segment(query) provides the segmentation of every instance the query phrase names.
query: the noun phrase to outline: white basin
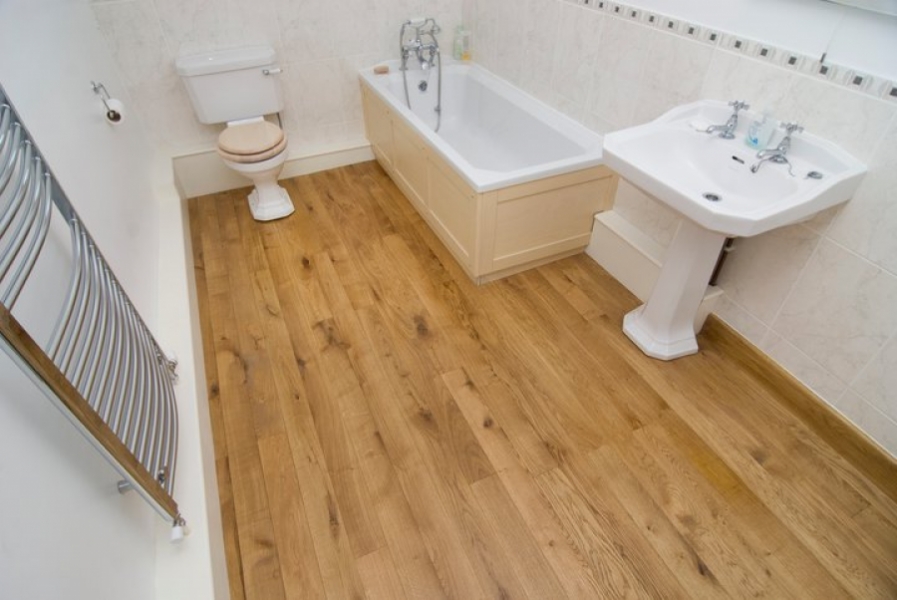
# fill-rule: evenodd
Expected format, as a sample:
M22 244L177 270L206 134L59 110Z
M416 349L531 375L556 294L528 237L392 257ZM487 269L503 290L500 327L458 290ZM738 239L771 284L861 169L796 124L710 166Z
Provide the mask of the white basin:
M848 200L855 193L867 167L835 144L810 133L795 134L787 157L791 165L765 161L754 174L750 167L758 162L757 152L743 143L748 125L757 115L742 111L734 139L728 140L702 131L710 125L724 124L733 110L724 102L705 100L675 108L653 122L608 134L604 138L604 162L628 180L687 218L683 219L666 255L658 280L647 302L624 317L623 330L643 352L655 358L669 360L697 352L695 316L726 237L751 236L806 219L823 210ZM774 147L782 139L784 132L779 129L771 142Z
M788 155L792 176L787 165L765 162L755 174L749 168L757 161L756 152L744 143L747 127L756 114L742 111L734 139L728 140L695 130L694 125L724 124L732 110L725 102L704 100L675 108L652 122L605 135L604 154L606 163L623 177L704 228L731 236L753 236L781 226L807 219L820 211L848 200L855 191L866 170L866 166L832 142L806 132L794 134ZM721 198L715 202L707 200L703 195L709 193ZM821 179L806 178L813 171L823 174ZM778 130L773 139L773 145L781 139L783 132Z

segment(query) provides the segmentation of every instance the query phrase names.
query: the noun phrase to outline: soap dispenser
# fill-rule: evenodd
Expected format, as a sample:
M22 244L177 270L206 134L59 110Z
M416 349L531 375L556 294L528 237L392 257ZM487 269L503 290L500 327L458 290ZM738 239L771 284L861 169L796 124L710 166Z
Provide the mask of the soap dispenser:
M755 118L750 124L745 138L745 142L749 147L759 150L765 149L768 145L773 135L776 128L776 121L769 110L764 110L759 117Z
M453 58L460 61L466 61L470 60L470 32L462 25L457 25L454 32L453 54Z

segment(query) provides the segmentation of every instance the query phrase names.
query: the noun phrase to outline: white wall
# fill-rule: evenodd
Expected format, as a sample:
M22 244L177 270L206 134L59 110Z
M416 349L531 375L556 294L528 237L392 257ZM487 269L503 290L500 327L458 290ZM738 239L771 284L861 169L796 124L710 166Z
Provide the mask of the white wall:
M701 98L745 99L757 107L770 107L778 118L800 121L808 130L837 142L869 164L869 172L854 199L809 221L738 242L719 282L726 292L717 313L885 447L897 456L897 206L897 103L817 77L710 44L680 36L571 2L552 0L474 0L474 56L486 66L596 130L606 132L651 120L676 105ZM777 36L794 34L792 40L828 37L831 10L843 10L817 0L743 1L692 0L672 4L651 0L637 2L679 12L676 16L701 24L732 9L743 18L748 3L759 17L742 31L739 18L728 22L733 33L769 44ZM622 183L613 209L664 248L670 243L678 217L636 189ZM883 64L897 57L897 19L875 16L876 28L842 28L832 48L854 48L857 62ZM884 65L882 75L897 81L897 69ZM867 21L868 15L854 15L851 22ZM842 62L841 67L860 69L858 65Z
M135 494L120 496L115 488L118 476L4 354L0 356L0 597L20 599L207 599L227 597L219 530L215 531L217 515L213 460L209 455L208 421L201 373L195 372L191 328L182 326L191 317L186 283L188 272L179 199L172 186L170 164L160 172L158 158L138 119L129 119L113 129L102 118L102 105L90 89L90 79L102 80L112 94L128 99L87 0L3 0L0 4L0 81L16 106L57 177L131 297L165 349L181 355L181 381L177 388L181 426L179 472L175 494L194 531L180 548L167 544L169 526ZM57 215L47 246L14 312L40 343L48 337L67 285L68 231ZM203 462L213 465L203 472Z
M125 589L134 600L154 598L156 515L134 495L123 497L116 492L117 474L2 353L0 357L0 509L0 578L3 597L29 599L120 599ZM60 1L7 0L0 4L0 79L55 172L141 311L153 322L156 305L156 261L158 234L150 184L142 165L152 154L136 122L114 131L102 120L102 113L88 82L97 78L116 90L114 67L106 56L87 5ZM60 219L35 274L36 282L28 286L14 314L45 338L59 309L60 288L67 284L65 260L68 236Z
M178 55L263 43L274 46L285 70L282 76L288 103L282 114L289 141L290 157L307 156L365 144L356 70L397 55L399 23L409 18L423 15L435 17L444 29L443 42L448 48L455 24L460 21L460 0L346 0L340 3L326 0L256 0L248 3L231 0L94 0L92 7L124 79L137 115L144 120L154 140L174 156L213 149L220 127L199 125L172 64Z

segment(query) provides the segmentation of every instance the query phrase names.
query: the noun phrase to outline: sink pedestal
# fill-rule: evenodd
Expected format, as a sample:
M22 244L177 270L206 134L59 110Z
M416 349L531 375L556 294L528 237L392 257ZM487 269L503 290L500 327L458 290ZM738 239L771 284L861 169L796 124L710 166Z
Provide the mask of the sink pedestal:
M668 250L656 284L647 302L624 317L623 331L646 355L663 360L670 360L698 352L694 323L699 308L726 237L724 234L708 230L684 217Z

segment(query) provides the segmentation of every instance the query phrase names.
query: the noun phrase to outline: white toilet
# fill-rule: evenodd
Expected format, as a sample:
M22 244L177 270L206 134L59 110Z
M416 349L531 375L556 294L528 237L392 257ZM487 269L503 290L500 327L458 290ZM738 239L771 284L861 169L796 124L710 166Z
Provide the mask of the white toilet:
M287 141L284 132L275 124L265 120L264 115L279 113L283 107L283 97L274 50L266 45L243 48L182 57L176 60L177 71L184 81L198 120L205 124L228 123L218 140L218 152L227 166L251 179L256 187L247 198L253 217L260 222L281 218L293 213L294 208L287 191L276 183L286 158Z

